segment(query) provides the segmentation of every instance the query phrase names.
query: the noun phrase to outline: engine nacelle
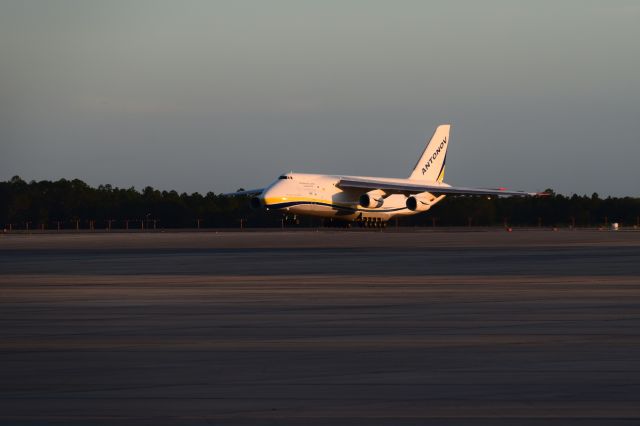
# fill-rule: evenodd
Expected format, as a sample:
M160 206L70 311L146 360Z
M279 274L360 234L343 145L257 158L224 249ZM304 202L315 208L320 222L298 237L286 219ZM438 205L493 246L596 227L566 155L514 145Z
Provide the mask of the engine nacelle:
M359 201L360 206L367 208L377 208L381 207L384 203L384 196L387 194L381 190L372 190L360 196Z
M255 210L257 209L261 209L263 206L262 199L261 201L260 197L255 196L250 199L250 207Z
M406 206L409 210L413 211L422 212L429 210L434 203L437 197L428 192L424 192L419 194L408 197L406 201Z

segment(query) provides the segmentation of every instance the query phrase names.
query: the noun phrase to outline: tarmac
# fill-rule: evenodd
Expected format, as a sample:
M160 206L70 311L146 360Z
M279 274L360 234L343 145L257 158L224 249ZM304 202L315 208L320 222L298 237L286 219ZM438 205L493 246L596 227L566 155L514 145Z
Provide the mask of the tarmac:
M21 425L63 424L308 425L539 425L634 425L640 423L640 232L546 230L472 232L316 231L9 234L0 235L0 424Z

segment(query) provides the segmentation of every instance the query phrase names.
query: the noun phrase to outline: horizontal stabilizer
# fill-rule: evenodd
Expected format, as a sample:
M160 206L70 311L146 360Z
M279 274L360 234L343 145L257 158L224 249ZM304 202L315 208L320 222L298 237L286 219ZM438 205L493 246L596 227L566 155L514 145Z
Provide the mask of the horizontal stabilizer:
M264 188L258 188L260 189L244 190L228 193L219 194L219 195L224 196L248 196L261 194L264 190Z

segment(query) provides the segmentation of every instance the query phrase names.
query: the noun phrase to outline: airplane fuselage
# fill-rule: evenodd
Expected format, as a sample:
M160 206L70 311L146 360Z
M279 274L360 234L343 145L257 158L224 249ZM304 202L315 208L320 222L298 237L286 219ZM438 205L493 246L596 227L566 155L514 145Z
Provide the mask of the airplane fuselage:
M281 210L287 213L299 215L306 215L347 220L366 220L371 219L385 222L396 216L412 215L420 212L407 209L407 196L403 194L391 194L385 197L383 203L378 207L365 207L360 204L360 198L367 190L341 188L337 185L344 176L295 173L282 174L278 179L265 189L259 198L260 205L270 210ZM441 200L445 195L431 197L431 206ZM392 182L397 180L390 178L377 178Z

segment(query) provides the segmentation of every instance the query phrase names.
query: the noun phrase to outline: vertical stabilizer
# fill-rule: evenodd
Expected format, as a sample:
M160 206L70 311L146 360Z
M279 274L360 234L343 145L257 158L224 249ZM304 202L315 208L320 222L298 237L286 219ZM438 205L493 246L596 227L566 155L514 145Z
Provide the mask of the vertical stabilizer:
M422 155L418 161L413 171L408 179L435 182L442 182L444 176L447 150L449 142L450 128L450 124L442 124L437 127L432 137L428 143Z

